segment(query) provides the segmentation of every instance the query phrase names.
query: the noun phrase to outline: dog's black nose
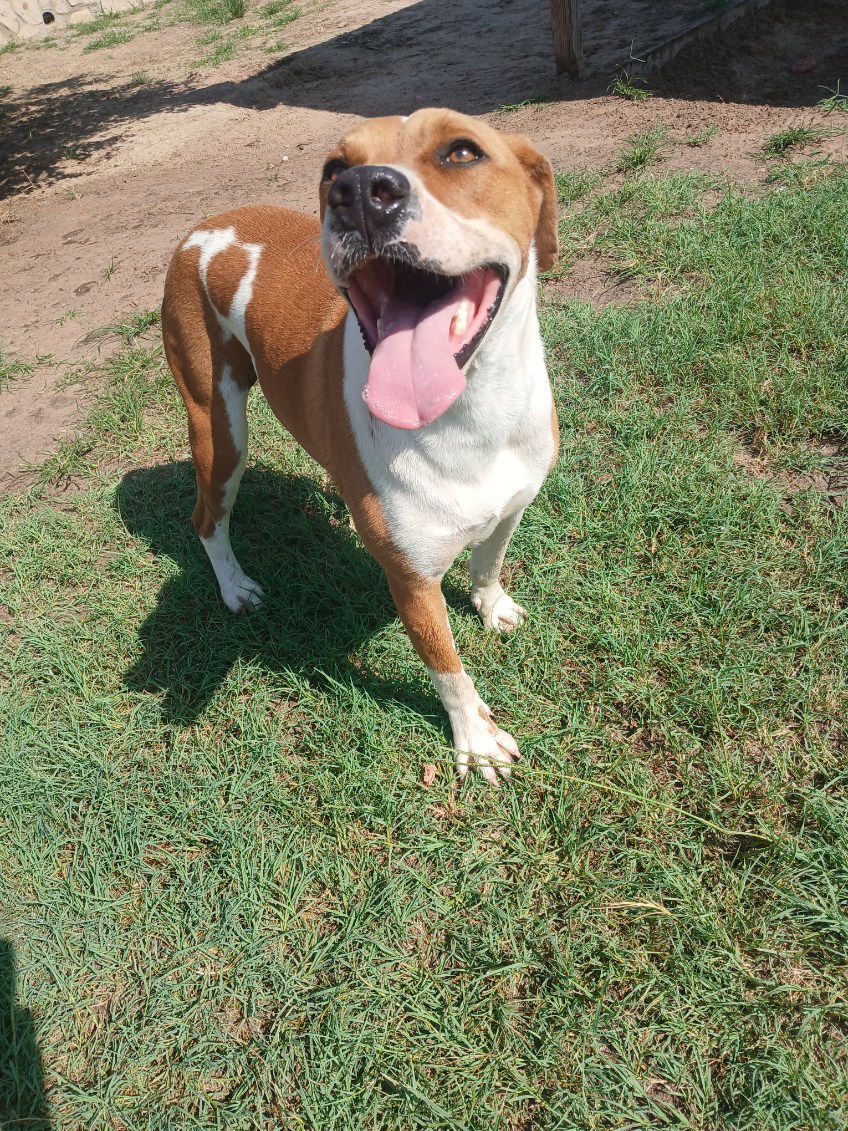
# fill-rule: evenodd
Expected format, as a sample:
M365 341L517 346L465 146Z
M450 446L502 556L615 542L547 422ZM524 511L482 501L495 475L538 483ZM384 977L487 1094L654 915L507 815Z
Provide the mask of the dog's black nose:
M357 166L341 172L333 182L328 193L328 205L342 228L346 230L358 230L373 244L375 237L385 234L399 223L410 196L411 188L407 177L396 169L386 166Z

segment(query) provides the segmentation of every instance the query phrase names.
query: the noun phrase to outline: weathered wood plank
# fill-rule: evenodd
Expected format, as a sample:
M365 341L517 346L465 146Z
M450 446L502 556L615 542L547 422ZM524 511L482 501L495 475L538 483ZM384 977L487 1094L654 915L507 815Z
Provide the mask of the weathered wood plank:
M557 73L564 72L575 78L579 78L582 71L582 36L580 0L549 0L550 7Z

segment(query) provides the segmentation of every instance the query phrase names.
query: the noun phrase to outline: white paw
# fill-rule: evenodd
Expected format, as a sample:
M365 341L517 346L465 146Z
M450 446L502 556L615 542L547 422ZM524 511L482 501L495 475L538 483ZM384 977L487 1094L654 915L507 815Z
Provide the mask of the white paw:
M524 623L528 615L526 610L504 592L491 610L489 627L498 632L509 632Z
M225 604L231 612L238 613L254 608L261 608L264 602L264 592L259 584L242 572L238 575L233 575L226 585L221 585L221 595Z
M525 622L528 615L526 610L515 602L499 586L497 591L472 591L471 599L487 630L503 633L510 632Z
M454 743L456 747L456 764L460 781L464 779L470 767L477 770L485 780L495 787L499 787L501 778L510 778L513 762L520 758L519 746L511 735L497 727L488 708L481 700L475 717L466 715L459 727L454 727Z

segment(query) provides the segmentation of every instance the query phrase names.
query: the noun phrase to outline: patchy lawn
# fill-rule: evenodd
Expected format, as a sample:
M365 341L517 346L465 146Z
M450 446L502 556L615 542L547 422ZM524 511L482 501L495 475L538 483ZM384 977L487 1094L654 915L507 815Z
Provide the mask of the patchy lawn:
M694 176L562 176L563 275L589 258L626 286L627 301L595 306L560 297L556 276L544 283L543 319L564 438L559 465L513 541L509 585L533 619L510 640L485 636L468 604L463 565L446 579L454 633L470 672L526 756L510 788L454 787L445 719L391 607L385 584L314 465L252 404L252 457L233 520L236 552L269 595L267 612L233 619L219 603L205 556L189 525L194 492L182 412L147 315L112 328L123 342L112 362L81 378L100 390L89 424L45 465L39 484L0 503L0 706L6 756L0 842L0 924L8 941L0 981L7 1039L0 1116L10 1126L45 1127L45 1099L59 1127L573 1128L840 1129L848 1125L848 771L846 765L848 510L842 506L848 435L848 186L842 167L776 157L772 187L745 194L723 181ZM432 788L417 784L423 762L440 767Z

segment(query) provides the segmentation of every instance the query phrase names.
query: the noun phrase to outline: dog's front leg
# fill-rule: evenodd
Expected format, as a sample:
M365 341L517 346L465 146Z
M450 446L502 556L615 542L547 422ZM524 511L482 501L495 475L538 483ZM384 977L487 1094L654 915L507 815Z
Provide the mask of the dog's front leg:
M453 640L440 580L404 573L389 577L389 585L401 619L416 650L426 666L450 719L459 775L462 780L470 767L476 768L489 783L499 786L499 776L510 777L512 761L520 756L514 737L497 727L489 709L479 696L471 679L464 670Z
M526 610L515 602L504 590L500 582L500 575L509 542L523 515L523 508L506 518L492 531L488 538L473 549L468 564L469 571L472 579L471 600L487 630L507 633L523 623L527 616Z

